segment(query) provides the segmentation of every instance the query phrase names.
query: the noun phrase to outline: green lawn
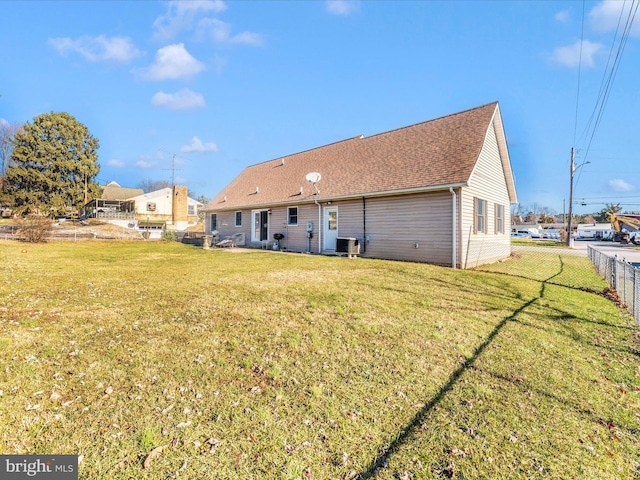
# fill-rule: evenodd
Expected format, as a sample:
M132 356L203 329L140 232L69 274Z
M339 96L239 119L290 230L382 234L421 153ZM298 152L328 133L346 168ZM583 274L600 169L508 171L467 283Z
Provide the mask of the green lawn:
M580 275L588 288L603 289L604 284L583 259L566 260L553 254L536 280L522 278L538 265L521 256L501 265L502 272L462 271L410 263L287 254L259 251L244 253L202 249L176 243L87 241L40 244L0 243L0 453L65 453L82 455L80 479L184 479L503 478L630 478L640 475L640 338L630 316L602 296L543 281ZM504 275L507 265L521 276Z

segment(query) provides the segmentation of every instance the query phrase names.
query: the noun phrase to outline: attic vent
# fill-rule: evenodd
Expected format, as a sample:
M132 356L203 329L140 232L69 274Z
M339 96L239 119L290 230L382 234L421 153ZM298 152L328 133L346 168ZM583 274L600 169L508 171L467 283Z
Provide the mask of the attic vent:
M281 160L281 166L284 166L285 164L285 160L283 157Z
M257 185L256 188L255 192L256 194L259 193L259 188Z
M300 187L300 195L304 194L303 193L303 187Z
M359 139L363 139L366 137L364 135L360 135Z
M224 196L223 202L226 202L227 200L227 196Z

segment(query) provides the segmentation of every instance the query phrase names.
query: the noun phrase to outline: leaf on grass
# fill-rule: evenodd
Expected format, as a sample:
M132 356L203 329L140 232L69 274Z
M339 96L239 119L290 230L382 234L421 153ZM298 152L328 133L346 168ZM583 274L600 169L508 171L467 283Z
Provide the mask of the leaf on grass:
M211 448L209 452L210 453L214 453L217 447L218 447L221 445L221 441L215 438L212 437L206 440L206 441L210 446L211 444Z
M129 456L125 456L121 461L116 464L115 464L113 468L116 470L119 470L123 468L128 461L129 460Z
M61 398L61 394L53 390L49 398L50 400L55 401L59 400Z
M28 404L26 408L27 411L35 410L40 408L40 404L36 404L34 405Z
M144 461L143 466L145 469L149 468L153 460L161 455L162 452L165 447L164 445L155 448L148 454Z

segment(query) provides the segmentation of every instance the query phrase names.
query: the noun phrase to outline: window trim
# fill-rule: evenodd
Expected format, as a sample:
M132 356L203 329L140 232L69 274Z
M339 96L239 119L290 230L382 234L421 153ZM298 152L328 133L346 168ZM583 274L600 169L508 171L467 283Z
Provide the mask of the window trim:
M290 226L298 226L299 216L299 209L296 205L292 207L287 207L287 225ZM291 223L292 216L291 212L292 208L296 210L295 217L295 223Z
M242 211L235 211L234 218L235 216L235 227L242 227Z
M481 199L477 197L474 197L474 233L486 233L487 225L487 200Z
M505 211L504 206L501 204L495 204L495 234L505 234L504 209Z

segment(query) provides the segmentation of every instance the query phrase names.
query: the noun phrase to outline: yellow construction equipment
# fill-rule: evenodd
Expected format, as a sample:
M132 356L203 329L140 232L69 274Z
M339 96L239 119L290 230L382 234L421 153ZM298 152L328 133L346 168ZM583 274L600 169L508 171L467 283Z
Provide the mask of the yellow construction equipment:
M613 241L623 244L633 243L635 245L640 245L640 215L620 215L609 213L607 213L611 222L613 233Z

